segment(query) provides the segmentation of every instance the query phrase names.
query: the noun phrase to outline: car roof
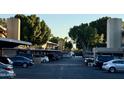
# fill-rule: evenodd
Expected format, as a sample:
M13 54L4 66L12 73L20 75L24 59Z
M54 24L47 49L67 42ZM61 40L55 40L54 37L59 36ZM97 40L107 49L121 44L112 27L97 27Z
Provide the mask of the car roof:
M20 57L25 59L30 60L30 59L24 56L13 56L16 57Z

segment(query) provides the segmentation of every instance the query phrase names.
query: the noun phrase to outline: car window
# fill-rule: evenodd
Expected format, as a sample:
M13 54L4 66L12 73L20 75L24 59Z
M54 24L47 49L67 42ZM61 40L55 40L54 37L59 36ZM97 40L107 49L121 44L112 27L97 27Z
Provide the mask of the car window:
M124 64L124 61L119 60L121 61L117 60L119 61L115 61L112 63L120 64Z
M122 61L122 64L124 64L124 61Z
M22 60L22 58L20 57L13 57L12 60Z

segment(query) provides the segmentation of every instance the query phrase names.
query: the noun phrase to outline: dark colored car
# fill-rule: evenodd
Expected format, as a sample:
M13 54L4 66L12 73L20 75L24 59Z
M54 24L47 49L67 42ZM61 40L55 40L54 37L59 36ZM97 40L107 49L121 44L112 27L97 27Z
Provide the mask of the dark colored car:
M47 51L45 55L49 58L50 61L53 61L61 59L63 56L61 51Z
M28 68L26 67L31 66L35 63L31 62L33 61L28 58L21 56L17 56L9 58L13 61L13 66L22 66L24 68Z
M18 56L23 56L32 60L33 60L33 55L31 54L22 53L15 55Z
M101 55L97 56L97 57L95 61L95 67L99 67L101 69L104 62L106 62L114 59L114 56L110 55Z
M50 53L46 55L49 59L50 61L54 61L57 60L55 55L52 53Z
M93 63L94 61L94 57L87 57L83 59L85 60L84 61L87 66L88 64L89 63Z

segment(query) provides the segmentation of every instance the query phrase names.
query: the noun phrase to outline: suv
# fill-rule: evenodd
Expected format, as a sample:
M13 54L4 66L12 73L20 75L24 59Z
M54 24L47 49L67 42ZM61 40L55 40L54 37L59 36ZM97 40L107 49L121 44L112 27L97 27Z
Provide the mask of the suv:
M106 62L114 59L114 56L110 55L98 55L96 58L94 66L97 67L99 67L101 69L104 62Z

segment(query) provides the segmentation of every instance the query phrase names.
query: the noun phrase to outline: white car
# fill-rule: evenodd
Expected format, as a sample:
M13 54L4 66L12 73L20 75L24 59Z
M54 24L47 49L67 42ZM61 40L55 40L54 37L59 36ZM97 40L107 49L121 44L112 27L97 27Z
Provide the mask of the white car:
M0 78L4 79L7 78L13 78L17 75L14 73L13 66L10 64L5 64L1 62L0 63Z
M124 72L124 59L116 59L106 62L104 62L102 67L103 69L113 73L114 72L118 71L122 71L123 70Z
M41 62L46 63L44 62L49 62L49 58L47 56L43 56L42 58L41 56Z

